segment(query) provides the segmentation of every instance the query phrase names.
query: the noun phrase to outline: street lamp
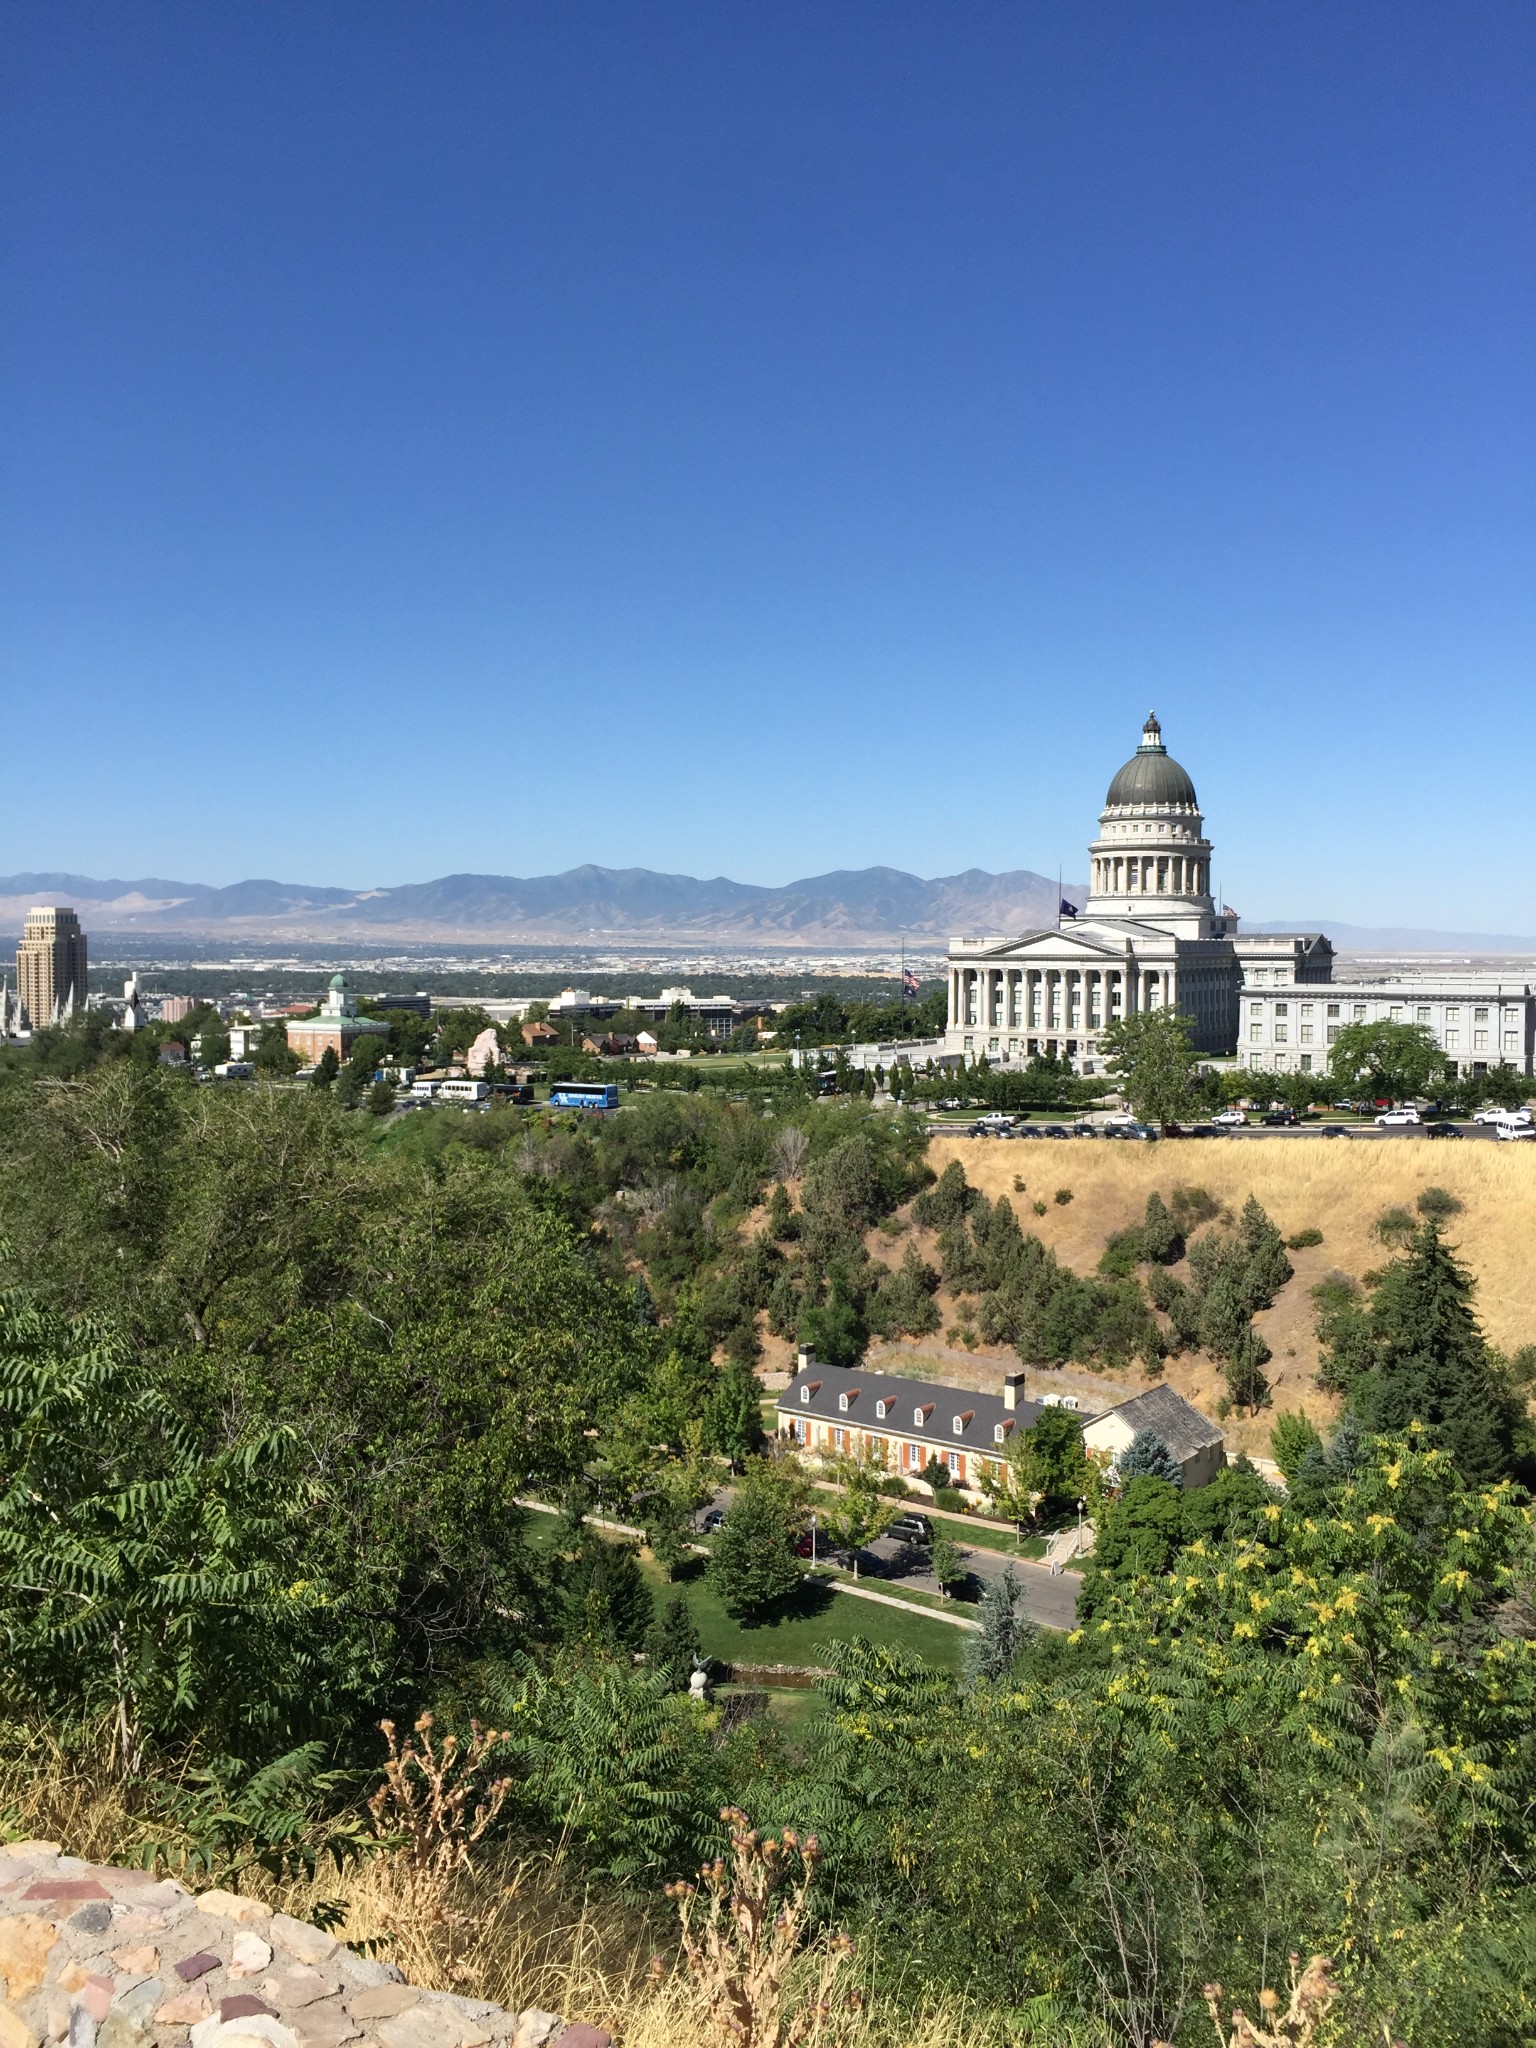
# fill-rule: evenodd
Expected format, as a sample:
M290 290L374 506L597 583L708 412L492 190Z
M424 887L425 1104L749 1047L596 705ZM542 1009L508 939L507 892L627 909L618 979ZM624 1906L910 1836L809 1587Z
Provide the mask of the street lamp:
M810 1561L814 1567L817 1560L816 1542L817 1532L817 1524L816 1515L813 1510L810 1519L810 1530L811 1546Z
M1082 1552L1083 1524L1083 1517L1086 1504L1085 1500L1080 1498L1077 1503L1078 1523L1078 1530L1076 1555L1081 1556Z

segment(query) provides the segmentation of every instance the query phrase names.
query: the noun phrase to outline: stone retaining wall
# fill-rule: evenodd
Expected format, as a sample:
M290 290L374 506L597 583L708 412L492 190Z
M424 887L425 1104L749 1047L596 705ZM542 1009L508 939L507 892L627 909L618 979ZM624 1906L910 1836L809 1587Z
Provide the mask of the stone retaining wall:
M314 1926L268 1911L259 1901L217 1889L194 1895L180 1883L142 1871L95 1866L61 1854L57 1844L25 1841L0 1849L0 1969L6 1996L0 2007L0 2048L221 2048L522 2048L611 2048L607 2032L532 2009L519 2013L482 2001L411 1988L396 1967L359 1955Z

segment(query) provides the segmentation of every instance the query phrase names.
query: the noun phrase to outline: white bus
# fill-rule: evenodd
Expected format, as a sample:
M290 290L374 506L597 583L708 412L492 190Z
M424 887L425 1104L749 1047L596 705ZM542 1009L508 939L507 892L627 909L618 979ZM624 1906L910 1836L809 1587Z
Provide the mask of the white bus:
M440 1100L463 1103L478 1103L489 1099L490 1085L482 1079L450 1079L442 1082L437 1089Z

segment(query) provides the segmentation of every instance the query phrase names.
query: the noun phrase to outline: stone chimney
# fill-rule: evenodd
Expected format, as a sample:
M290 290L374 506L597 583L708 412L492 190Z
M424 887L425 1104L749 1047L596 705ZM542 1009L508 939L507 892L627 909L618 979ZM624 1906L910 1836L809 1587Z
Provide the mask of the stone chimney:
M1006 1373L1003 1377L1002 1398L1005 1409L1012 1411L1016 1410L1021 1396L1024 1392L1026 1376L1023 1371Z
M806 1344L801 1344L798 1348L798 1369L803 1371L815 1364L815 1360L813 1346Z

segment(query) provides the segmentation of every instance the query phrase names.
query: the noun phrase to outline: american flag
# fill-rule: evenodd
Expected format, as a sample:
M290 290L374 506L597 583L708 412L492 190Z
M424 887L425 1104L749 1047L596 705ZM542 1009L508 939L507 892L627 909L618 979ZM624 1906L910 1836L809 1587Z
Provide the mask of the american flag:
M901 978L903 998L918 999L920 987L918 974L915 970L903 967Z

